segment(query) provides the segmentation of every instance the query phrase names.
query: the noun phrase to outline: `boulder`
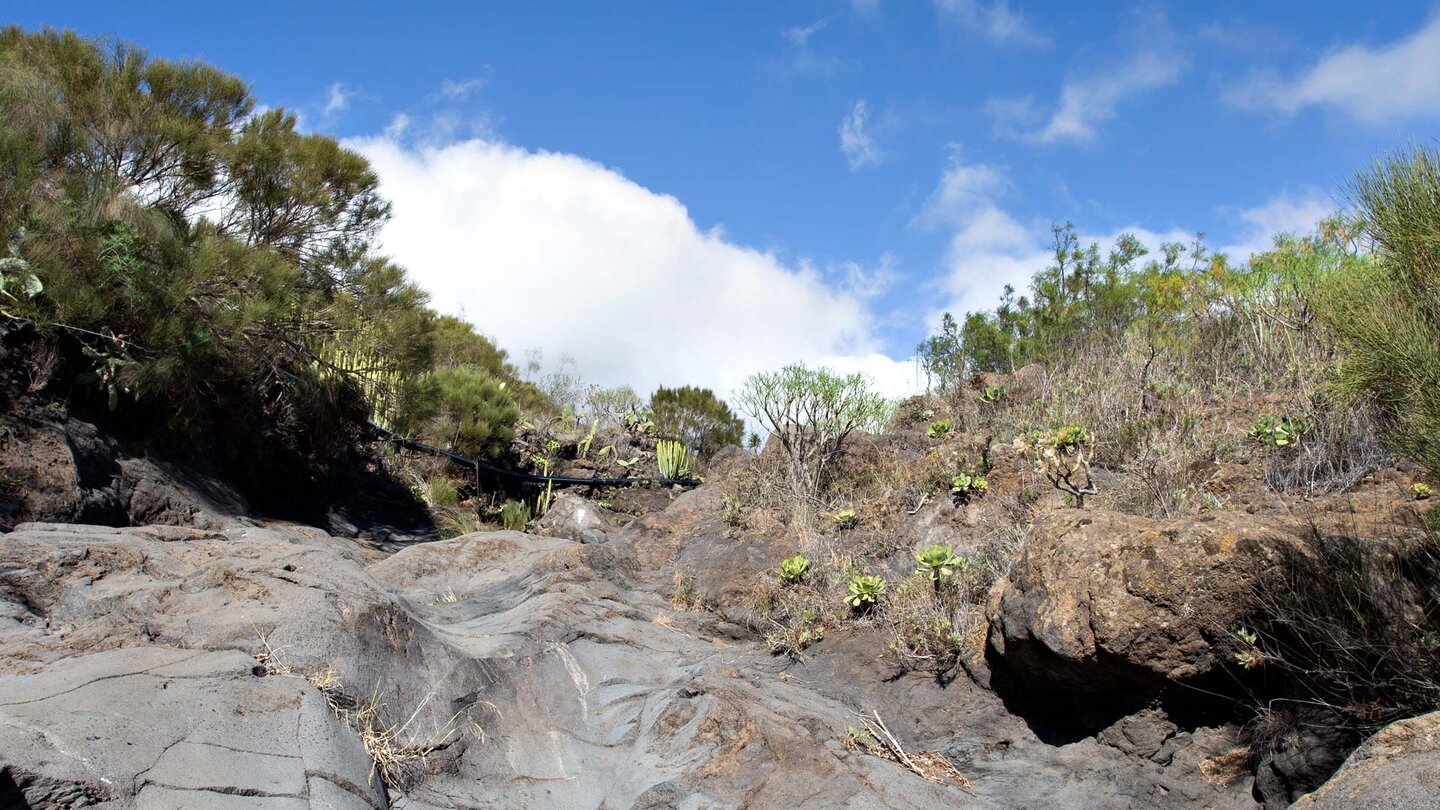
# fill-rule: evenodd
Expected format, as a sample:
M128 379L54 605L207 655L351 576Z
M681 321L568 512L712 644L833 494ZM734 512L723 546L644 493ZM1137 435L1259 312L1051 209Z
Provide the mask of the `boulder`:
M1065 510L1042 517L1009 577L997 583L991 605L989 643L992 654L1023 692L1059 694L1128 692L1141 697L1148 687L1205 675L1215 669L1225 640L1255 611L1254 588L1263 578L1278 574L1288 556L1303 552L1302 540L1284 527L1248 516L1219 512L1163 522L1113 512Z
M569 492L560 492L549 510L536 522L536 533L543 536L556 537L583 543L607 543L615 529L615 515L591 501Z
M1395 722L1383 728L1353 752L1334 775L1314 792L1302 797L1292 806L1309 810L1334 810L1362 807L1375 810L1433 810L1440 807L1440 711Z

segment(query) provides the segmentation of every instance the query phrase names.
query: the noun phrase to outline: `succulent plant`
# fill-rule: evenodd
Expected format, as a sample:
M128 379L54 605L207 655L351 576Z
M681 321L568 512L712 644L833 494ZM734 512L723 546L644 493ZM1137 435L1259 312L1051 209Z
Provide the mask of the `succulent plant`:
M886 582L881 576L859 574L852 577L848 584L848 594L846 601L853 609L860 610L866 609L875 605L881 592L886 588Z
M811 566L811 562L802 555L796 555L782 561L780 568L780 574L782 581L791 584L797 584L804 581L808 577Z
M934 439L942 439L951 432L952 426L952 420L948 418L944 418L930 423L926 430L927 437Z

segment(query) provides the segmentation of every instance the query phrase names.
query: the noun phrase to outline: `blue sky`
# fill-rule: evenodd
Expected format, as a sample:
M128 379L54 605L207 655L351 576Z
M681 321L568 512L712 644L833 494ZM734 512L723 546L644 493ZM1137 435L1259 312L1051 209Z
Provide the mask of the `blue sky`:
M433 294L437 308L463 313L518 357L531 346L574 357L582 375L603 384L703 383L728 392L747 374L799 359L870 372L893 394L915 384L910 352L943 310L989 305L1001 284L1024 281L1042 262L1049 225L1068 220L1093 239L1136 230L1150 243L1196 231L1241 257L1277 230L1302 230L1335 204L1337 185L1378 153L1412 141L1432 142L1440 113L1440 8L1433 2L1103 4L896 0L717 3L364 3L128 3L0 3L7 21L125 38L162 57L206 59L248 80L262 103L294 109L309 130L337 135L372 158L396 210L384 244Z

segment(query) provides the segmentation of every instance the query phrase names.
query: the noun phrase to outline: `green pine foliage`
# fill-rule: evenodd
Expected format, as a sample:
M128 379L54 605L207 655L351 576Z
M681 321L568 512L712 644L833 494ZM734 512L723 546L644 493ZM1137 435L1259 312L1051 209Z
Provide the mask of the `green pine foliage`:
M744 436L744 423L732 410L728 404L708 389L691 386L685 386L678 388L659 388L651 396L649 407L659 434L675 438L694 450L700 458L706 459L723 447L740 444Z
M58 383L115 411L164 417L174 424L205 423L216 409L243 413L266 443L303 449L327 432L352 437L363 420L415 429L478 452L491 453L509 437L517 402L540 411L548 404L536 388L520 382L505 353L460 320L436 315L402 268L375 252L372 243L390 213L368 161L331 138L299 131L293 113L258 107L245 82L208 65L151 58L139 49L50 30L30 34L14 26L0 29L0 243L4 250L0 315L27 323L55 342L78 367Z

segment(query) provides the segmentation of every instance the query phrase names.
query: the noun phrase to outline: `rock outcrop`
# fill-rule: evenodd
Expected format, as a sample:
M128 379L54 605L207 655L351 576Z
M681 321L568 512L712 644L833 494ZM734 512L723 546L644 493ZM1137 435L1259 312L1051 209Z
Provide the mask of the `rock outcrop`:
M1304 552L1299 537L1282 527L1247 516L1218 512L1166 522L1109 512L1058 512L1039 522L1009 578L998 583L991 610L990 644L993 654L1023 690L1036 693L1132 693L1144 700L1145 690L1209 674L1217 663L1217 641L1238 628L1256 607L1252 590L1263 578L1276 575L1289 555Z
M1385 727L1355 750L1331 779L1319 789L1301 798L1294 806L1314 810L1337 810L1361 807L1371 810L1432 810L1440 807L1440 711L1396 722Z
M276 807L539 808L784 807L1252 806L1245 781L1216 786L1199 778L1197 760L1234 741L1231 735L1168 735L1173 757L1141 757L1091 739L1058 748L1043 743L992 694L961 679L943 690L922 674L896 678L873 634L846 635L817 645L807 663L795 664L716 634L710 614L677 612L635 572L643 570L623 536L602 544L498 532L412 546L388 557L354 542L297 526L232 526L216 531L162 527L122 529L30 524L0 538L0 796L29 807ZM848 742L861 714L879 711L906 750L931 764L931 780ZM673 507L682 520L695 504L683 497ZM372 773L365 741L387 778Z

